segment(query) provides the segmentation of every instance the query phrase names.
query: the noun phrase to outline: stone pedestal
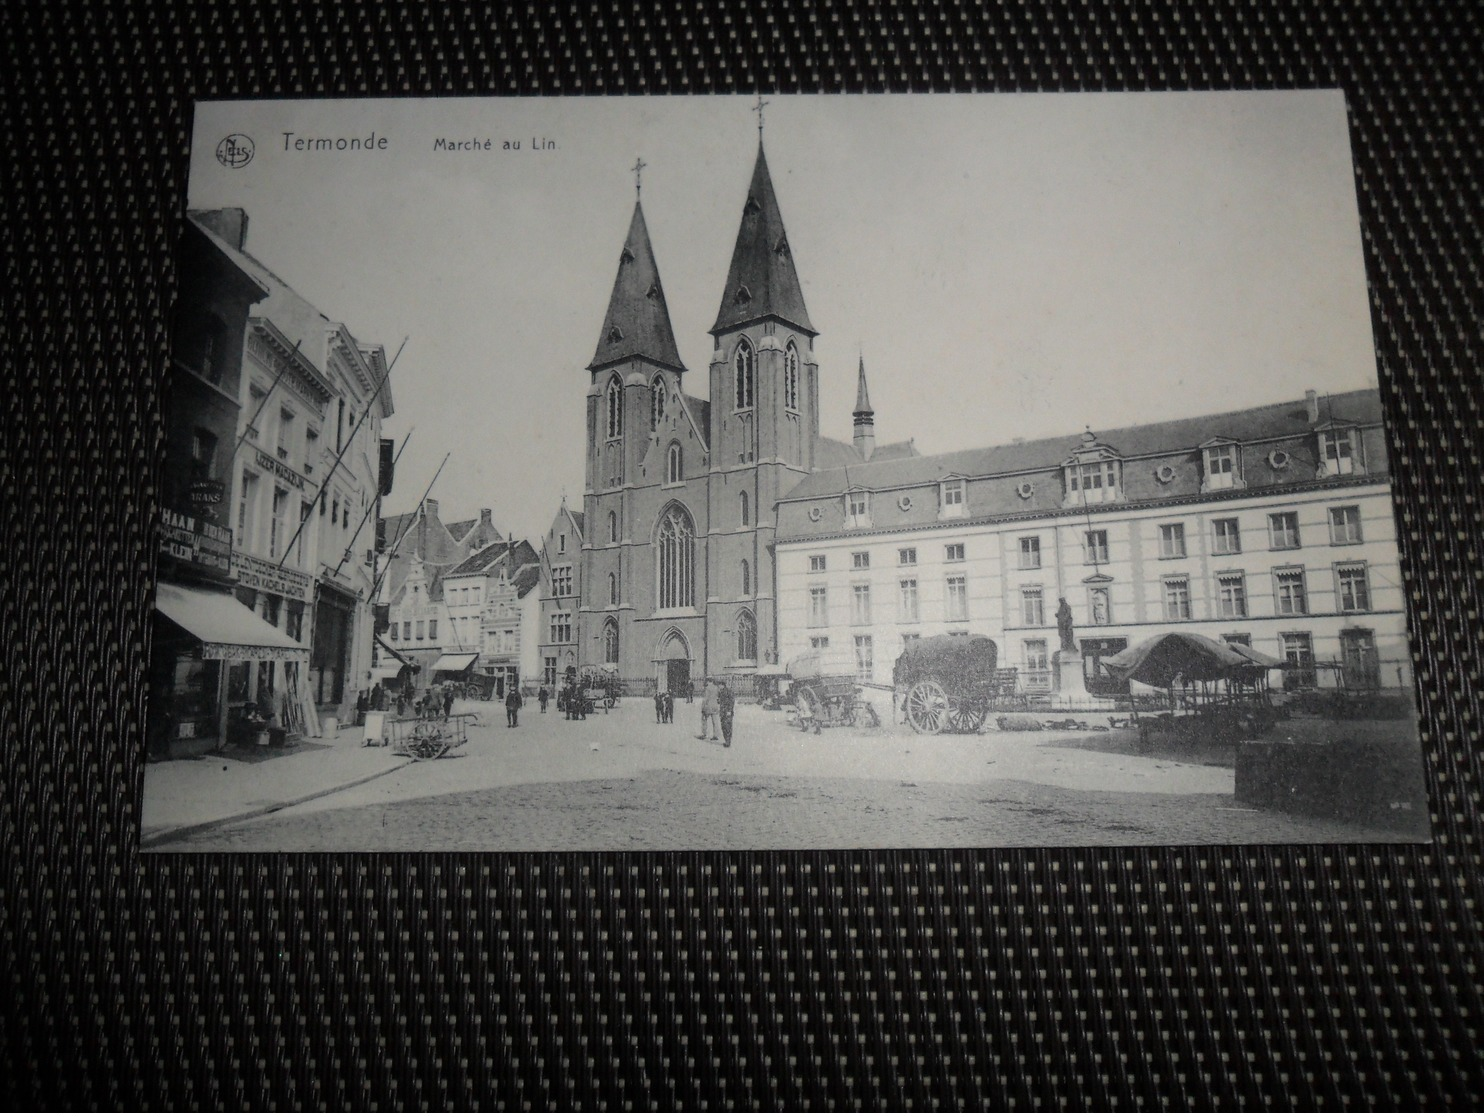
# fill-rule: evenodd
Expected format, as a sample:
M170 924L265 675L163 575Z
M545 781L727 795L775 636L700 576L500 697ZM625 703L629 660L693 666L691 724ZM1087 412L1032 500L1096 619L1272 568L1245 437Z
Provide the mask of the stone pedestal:
M1080 699L1089 697L1083 674L1083 660L1079 652L1058 650L1052 657L1053 669L1053 691L1058 698L1071 699Z

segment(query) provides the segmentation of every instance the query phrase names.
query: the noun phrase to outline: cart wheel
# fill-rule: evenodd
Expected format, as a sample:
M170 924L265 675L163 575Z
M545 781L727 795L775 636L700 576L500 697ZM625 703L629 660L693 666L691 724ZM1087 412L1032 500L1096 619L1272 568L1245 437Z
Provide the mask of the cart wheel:
M905 705L907 720L916 732L923 734L937 734L943 730L949 719L949 703L945 692L941 685L932 680L922 680L912 686L908 692Z
M616 697L612 695L605 696L604 702L605 708L611 710L616 706Z
M972 698L951 698L949 704L946 719L949 732L966 734L977 733L983 725L987 715L987 706Z
M407 743L408 754L415 760L433 759L440 756L450 748L451 742L445 742L442 732L438 726L430 722L422 722L417 725Z

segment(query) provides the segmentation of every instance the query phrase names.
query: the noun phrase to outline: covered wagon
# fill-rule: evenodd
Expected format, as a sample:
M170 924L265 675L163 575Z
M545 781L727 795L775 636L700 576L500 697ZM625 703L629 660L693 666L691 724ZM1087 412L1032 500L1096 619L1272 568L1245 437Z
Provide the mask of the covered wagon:
M893 685L907 721L918 734L936 734L944 731L970 733L979 731L998 696L1001 681L997 671L998 654L995 642L986 636L967 634L929 637L910 642L898 658L893 669Z

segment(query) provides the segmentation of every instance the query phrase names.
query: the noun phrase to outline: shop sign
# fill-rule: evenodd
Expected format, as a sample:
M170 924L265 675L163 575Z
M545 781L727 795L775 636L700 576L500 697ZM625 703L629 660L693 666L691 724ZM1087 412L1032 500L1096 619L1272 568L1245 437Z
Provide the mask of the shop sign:
M305 481L298 473L285 463L259 449L255 451L256 464L263 471L271 474L295 488L301 490L305 489Z
M232 553L230 532L226 528L210 523L198 516L166 508L161 512L161 555L167 557L194 564L222 574L230 574Z
M224 499L224 483L218 480L205 480L191 483L189 491L189 499L193 508L211 510L222 504Z
M274 563L239 551L231 555L231 571L238 581L239 586L302 601L308 601L311 597L311 582L308 575L295 569L278 566Z

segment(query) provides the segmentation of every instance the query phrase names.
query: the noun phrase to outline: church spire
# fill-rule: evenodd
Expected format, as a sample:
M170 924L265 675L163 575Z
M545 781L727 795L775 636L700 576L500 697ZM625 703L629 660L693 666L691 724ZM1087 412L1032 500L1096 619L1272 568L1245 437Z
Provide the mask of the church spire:
M617 274L594 357L588 368L594 370L633 357L642 357L673 371L683 371L641 204L636 200L630 227L620 257Z
M870 460L874 450L874 412L870 404L862 354L859 363L857 397L853 415L853 444L864 460Z
M812 336L817 333L810 323L760 138L757 157L744 208L717 320L710 332L714 335L736 327L770 317L779 319Z

